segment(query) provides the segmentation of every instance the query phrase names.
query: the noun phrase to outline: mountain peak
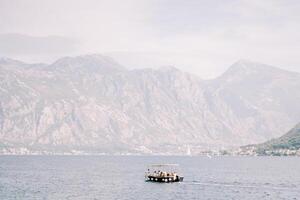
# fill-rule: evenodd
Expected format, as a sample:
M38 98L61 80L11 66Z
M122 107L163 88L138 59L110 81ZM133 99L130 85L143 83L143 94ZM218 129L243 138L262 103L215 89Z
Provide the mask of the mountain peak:
M240 59L233 64L236 64L244 65L253 64L258 64L258 62L247 59Z
M269 75L280 74L291 73L289 72L284 70L273 66L257 62L244 59L240 59L242 60L239 60L229 67L229 69L220 77L223 78L227 78L238 77L242 78L242 77L250 75L263 75L261 74Z
M265 64L253 61L245 59L240 59L231 66L230 69L235 70L242 71L240 70L247 71L251 70L252 72L255 71L259 70L263 70L267 68L276 68Z
M163 66L159 68L159 71L168 72L175 71L179 71L176 67L172 66Z
M49 67L52 69L61 70L65 70L70 71L79 70L87 72L112 72L121 71L125 70L125 68L109 57L97 54L87 54L89 55L84 55L73 57L64 57L59 59L51 65Z
M15 64L19 64L17 65L22 64L26 64L18 60L13 59L6 57L0 57L0 64L4 64L6 65L9 64L7 65Z

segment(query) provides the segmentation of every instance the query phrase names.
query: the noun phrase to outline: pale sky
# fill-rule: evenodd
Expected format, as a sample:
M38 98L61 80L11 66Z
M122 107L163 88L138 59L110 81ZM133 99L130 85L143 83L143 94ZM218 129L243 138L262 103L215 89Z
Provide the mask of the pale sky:
M129 68L159 67L166 65L171 65L183 70L197 75L205 79L214 77L222 73L233 63L240 59L246 59L273 65L285 69L300 72L300 1L295 0L158 0L21 0L0 0L0 56L10 57L29 62L52 62L61 56L97 53L111 56Z

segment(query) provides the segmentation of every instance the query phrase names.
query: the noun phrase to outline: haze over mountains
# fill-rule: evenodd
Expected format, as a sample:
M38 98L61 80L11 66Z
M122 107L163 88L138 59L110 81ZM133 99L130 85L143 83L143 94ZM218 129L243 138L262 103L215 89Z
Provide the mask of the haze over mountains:
M202 80L196 76L181 71L172 67L167 67L156 70L148 69L128 70L110 58L99 55L87 55L75 57L64 57L49 65L41 64L26 64L15 60L5 59L0 59L0 153L21 153L48 152L53 153L72 152L103 153L127 153L184 154L189 146L193 154L208 149L215 149L263 142L287 132L293 125L300 121L300 74L279 69L271 66L244 60L239 61L234 64L221 76L212 80Z

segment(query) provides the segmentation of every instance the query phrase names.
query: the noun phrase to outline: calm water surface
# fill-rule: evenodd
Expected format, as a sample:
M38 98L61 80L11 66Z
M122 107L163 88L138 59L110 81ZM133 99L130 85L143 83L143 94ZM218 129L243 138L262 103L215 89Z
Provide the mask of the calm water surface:
M155 199L173 199L286 199L300 199L300 158L294 157L215 157L211 158L205 157L194 157L142 156L0 156L0 200L11 199L93 199L109 200L126 199ZM180 163L185 178L184 182L167 184L144 182L144 173L147 165L152 163Z

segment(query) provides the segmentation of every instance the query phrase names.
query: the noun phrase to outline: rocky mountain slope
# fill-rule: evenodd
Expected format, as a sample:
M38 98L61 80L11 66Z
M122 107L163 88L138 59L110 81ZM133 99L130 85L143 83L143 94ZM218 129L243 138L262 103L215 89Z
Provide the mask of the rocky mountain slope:
M274 149L300 149L300 124L299 122L296 126L287 133L284 135L276 139L273 139L267 142L262 145L260 145L261 148Z
M76 57L63 57L51 65L37 64L32 65L9 59L0 59L0 152L5 153L39 153L43 152L52 153L72 152L105 153L156 153L181 154L186 152L188 146L193 154L206 149L214 149L260 142L279 136L300 119L300 77L298 73L285 71L274 67L248 61L240 61L231 66L223 75L213 80L204 80L171 67L158 69L128 70L109 58L98 55L88 55Z
M300 155L300 123L298 123L298 124L285 134L282 136L257 145L250 145L244 146L240 148L240 154L261 155L279 155L277 156L286 155Z

